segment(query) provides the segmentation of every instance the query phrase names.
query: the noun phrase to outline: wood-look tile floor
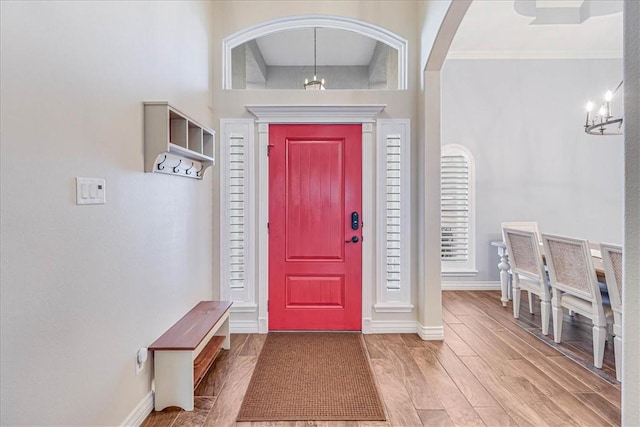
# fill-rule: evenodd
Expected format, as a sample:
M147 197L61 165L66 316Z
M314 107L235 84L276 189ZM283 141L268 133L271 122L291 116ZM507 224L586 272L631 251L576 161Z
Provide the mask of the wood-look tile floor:
M511 305L502 308L498 291L475 292L443 291L444 342L421 341L415 334L364 335L364 339L387 416L387 422L294 422L236 423L235 420L266 335L231 335L231 350L222 352L196 392L195 411L168 410L153 413L144 421L143 427L159 426L174 427L180 426L295 427L316 426L354 427L401 426L523 426L568 425L599 426L620 425L620 384L616 382L611 345L607 344L604 370L593 368L589 323L575 317L567 317L563 331L564 342L558 345L540 333L540 313L529 314L524 296L520 319L513 319Z

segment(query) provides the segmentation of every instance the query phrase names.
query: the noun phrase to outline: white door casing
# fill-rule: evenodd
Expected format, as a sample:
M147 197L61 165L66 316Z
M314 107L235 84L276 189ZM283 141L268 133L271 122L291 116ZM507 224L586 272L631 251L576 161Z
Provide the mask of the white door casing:
M383 111L386 105L369 105L246 105L246 109L257 118L258 132L258 191L257 195L258 229L258 258L257 262L258 292L258 333L268 333L268 263L269 259L268 246L268 224L269 176L267 152L269 140L269 123L295 123L328 124L345 123L362 124L362 219L363 223L362 258L362 333L372 333L371 319L373 294L371 286L374 282L375 254L374 240L375 228L373 223L375 204L374 124L379 113Z
M403 224L409 224L401 233L402 279L398 290L387 284L387 258L381 255L387 253L387 194L386 190L389 166L387 148L395 141L407 161L410 143L410 122L406 119L377 119L378 114L384 110L385 105L247 105L246 109L258 119L221 119L221 204L223 211L221 217L221 297L234 300L235 314L257 312L257 320L232 319L231 326L234 331L268 333L268 261L269 165L268 161L269 125L273 123L298 123L321 124L351 123L362 125L362 218L363 223L362 260L362 333L403 333L419 332L418 322L401 320L372 320L372 312L403 313L412 311L410 260L410 199L409 174L400 179L401 219ZM246 239L243 246L245 259L244 286L231 287L232 276L231 265L234 261L231 249L231 236L239 229L232 222L230 187L231 169L238 169L238 165L231 165L231 152L244 154L244 177L242 195L244 201L243 230ZM254 138L257 124L257 148ZM234 198L239 197L234 189Z

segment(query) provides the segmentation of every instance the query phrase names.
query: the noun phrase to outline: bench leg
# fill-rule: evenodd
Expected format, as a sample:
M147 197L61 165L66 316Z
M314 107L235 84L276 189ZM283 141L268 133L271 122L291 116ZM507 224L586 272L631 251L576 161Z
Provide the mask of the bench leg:
M187 411L193 411L194 407L193 374L193 351L154 351L154 373L155 389L154 410L160 411L170 406L177 406Z
M224 336L225 338L224 343L223 341L222 347L223 349L228 350L230 349L230 344L229 321L229 316L228 311L225 316L225 319L220 327L216 332L215 335L218 336Z

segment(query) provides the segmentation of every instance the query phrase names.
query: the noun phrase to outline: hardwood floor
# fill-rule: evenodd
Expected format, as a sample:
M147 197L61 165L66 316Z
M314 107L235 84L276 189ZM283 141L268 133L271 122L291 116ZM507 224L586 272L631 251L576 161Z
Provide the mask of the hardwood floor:
M608 342L602 371L593 367L591 348L591 331L588 321L578 316L568 317L563 330L564 343L554 344L552 338L541 335L539 307L534 315L529 314L527 298L522 297L521 319L513 319L511 306L502 307L499 292L484 292L444 291L443 295L445 342L422 341L414 334L364 335L364 340L387 415L387 422L298 422L236 423L235 419L266 335L231 335L231 350L222 353L196 391L195 411L168 410L151 414L144 423L143 427L166 426L306 427L449 426L531 426L558 425L609 426L620 425L620 384L616 381L612 345Z

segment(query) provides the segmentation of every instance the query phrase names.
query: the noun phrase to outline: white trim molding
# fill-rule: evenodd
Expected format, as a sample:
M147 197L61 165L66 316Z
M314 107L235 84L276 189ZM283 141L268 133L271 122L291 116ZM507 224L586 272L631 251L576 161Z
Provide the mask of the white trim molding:
M257 304L253 303L243 302L235 302L235 300L230 310L231 313L255 313L257 310Z
M396 50L398 54L398 90L406 90L408 86L408 40L388 30L373 24L347 17L331 15L312 14L310 15L290 16L278 18L253 25L225 37L222 42L222 81L223 89L232 89L232 50L236 47L251 40L279 32L303 28L329 28L350 31L381 42Z
M497 290L501 290L501 285L499 281L474 281L464 282L442 281L442 290L451 291L474 291Z
M375 321L371 321L370 329L372 330L368 333L380 334L391 333L395 334L400 333L415 333L423 340L444 340L444 326L428 327L423 326L417 321L391 321L377 320Z
M296 105L266 105L246 105L245 108L251 113L258 118L258 123L368 123L372 123L376 121L376 116L382 112L387 104L369 104L347 105L318 104Z
M409 321L381 320L371 320L371 333L376 334L382 334L389 333L387 334L408 333L418 333L418 322L414 320Z
M410 165L410 119L379 119L377 123L377 211L376 216L377 266L376 299L374 310L378 312L406 312L412 310L411 299L411 210Z
M419 336L422 340L437 340L441 341L444 340L444 327L442 326L427 327L419 324L417 326L417 332Z
M220 205L221 209L220 228L220 294L222 299L234 301L231 312L256 312L255 291L255 263L256 253L254 223L255 202L254 154L255 150L254 135L254 121L250 119L220 119L221 136L220 145Z
M145 396L123 422L121 425L123 427L137 427L141 425L147 417L152 411L154 406L154 395L152 391L149 391Z
M412 304L406 303L386 302L388 303L376 303L374 306L374 311L382 313L401 313L412 312L415 307Z
M443 271L442 273L442 277L473 277L477 276L478 272L477 270L473 270L461 269L457 270L449 269L451 270Z
M374 180L375 176L373 126L377 116L387 105L365 105L248 105L244 107L257 118L258 134L258 175L259 179L257 200L258 224L258 296L258 333L268 333L268 297L269 259L268 244L269 240L267 224L269 220L269 166L267 152L269 141L269 124L274 123L353 123L362 125L362 219L363 223L362 256L362 333L371 333L372 296L374 279L375 261L374 255L375 227L368 227L369 221L373 224L375 192Z
M449 51L447 55L447 60L464 60L509 59L623 59L623 54L622 50L613 50L595 51L587 50L565 51L560 50L554 51L498 50L462 50L458 51Z
M259 157L258 166L258 174L259 178L258 187L258 206L257 204L258 218L258 293L257 297L258 303L258 333L263 334L268 333L268 290L269 268L269 238L268 234L269 208L269 167L268 156L269 134L269 127L268 123L258 122L258 153Z
M232 312L230 319L229 328L230 326L230 333L235 334L252 334L259 333L259 322L256 320L235 320Z

